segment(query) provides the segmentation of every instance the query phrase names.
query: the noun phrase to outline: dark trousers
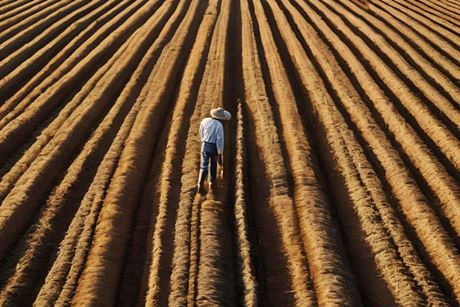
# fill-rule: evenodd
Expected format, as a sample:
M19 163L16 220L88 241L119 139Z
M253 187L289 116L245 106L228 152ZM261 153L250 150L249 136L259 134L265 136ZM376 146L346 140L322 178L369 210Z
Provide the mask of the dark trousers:
M201 163L200 174L199 183L203 183L208 173L208 166L210 162L211 181L215 181L217 177L217 159L218 155L217 148L215 143L211 143L203 142L201 149Z

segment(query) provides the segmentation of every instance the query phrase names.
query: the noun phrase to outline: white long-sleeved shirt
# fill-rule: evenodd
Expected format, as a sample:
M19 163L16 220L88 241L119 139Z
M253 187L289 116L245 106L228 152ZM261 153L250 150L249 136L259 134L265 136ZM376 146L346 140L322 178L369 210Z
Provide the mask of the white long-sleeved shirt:
M219 154L223 153L224 143L224 129L222 123L218 120L209 117L205 118L201 121L200 128L200 137L202 142L215 143Z

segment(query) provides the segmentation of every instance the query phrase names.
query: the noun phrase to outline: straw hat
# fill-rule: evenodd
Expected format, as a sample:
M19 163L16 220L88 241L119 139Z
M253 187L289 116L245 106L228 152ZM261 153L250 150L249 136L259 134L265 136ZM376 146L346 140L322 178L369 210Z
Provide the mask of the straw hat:
M219 108L213 109L210 112L211 117L216 119L225 120L230 120L231 118L231 113L223 109L222 107L217 107Z

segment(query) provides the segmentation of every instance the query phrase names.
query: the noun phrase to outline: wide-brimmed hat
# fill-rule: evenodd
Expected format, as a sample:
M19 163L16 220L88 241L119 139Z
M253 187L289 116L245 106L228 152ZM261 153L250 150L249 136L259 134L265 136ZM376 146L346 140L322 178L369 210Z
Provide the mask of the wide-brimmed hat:
M231 118L231 113L227 111L221 107L217 107L219 108L213 109L210 112L211 117L216 119L225 120L230 120Z

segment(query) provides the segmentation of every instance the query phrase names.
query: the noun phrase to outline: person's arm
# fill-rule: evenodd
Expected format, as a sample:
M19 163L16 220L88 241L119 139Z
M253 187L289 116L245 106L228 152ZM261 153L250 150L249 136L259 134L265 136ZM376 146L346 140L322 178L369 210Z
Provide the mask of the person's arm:
M217 128L217 138L216 143L218 154L218 160L219 164L222 164L222 157L224 146L224 132L223 125L220 123L218 130Z
M201 142L203 137L203 119L200 124L199 132L199 136L197 137L199 137L199 141Z

